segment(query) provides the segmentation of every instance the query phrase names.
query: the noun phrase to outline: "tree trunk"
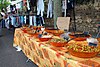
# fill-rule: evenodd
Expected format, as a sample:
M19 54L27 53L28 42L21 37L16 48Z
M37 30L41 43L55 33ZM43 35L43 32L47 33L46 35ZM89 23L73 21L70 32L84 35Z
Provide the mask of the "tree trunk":
M63 0L54 0L54 28L57 28L56 24L57 20L57 17L61 17L62 15L62 5L61 7L62 2L61 1Z

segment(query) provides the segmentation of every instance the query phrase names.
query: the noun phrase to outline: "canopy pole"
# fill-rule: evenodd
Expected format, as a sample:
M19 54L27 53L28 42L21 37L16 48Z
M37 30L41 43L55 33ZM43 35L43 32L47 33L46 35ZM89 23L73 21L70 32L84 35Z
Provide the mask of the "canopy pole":
M64 15L66 18L67 12L66 14L67 4L67 0L65 0L65 11Z

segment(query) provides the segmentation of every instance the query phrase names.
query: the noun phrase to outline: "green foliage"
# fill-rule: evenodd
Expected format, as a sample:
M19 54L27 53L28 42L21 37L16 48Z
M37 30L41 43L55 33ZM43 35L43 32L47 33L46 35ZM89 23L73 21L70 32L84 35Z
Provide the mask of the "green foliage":
M5 0L0 0L0 11L3 7L5 10L7 6L11 4Z

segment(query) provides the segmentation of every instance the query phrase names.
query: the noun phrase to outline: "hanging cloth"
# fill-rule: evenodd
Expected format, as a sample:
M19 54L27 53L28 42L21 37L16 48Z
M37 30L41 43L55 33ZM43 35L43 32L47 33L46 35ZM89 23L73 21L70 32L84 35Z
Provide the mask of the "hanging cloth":
M36 18L36 26L42 26L46 23L44 23L44 18L41 16L37 15Z
M25 24L24 20L24 16L20 16L20 19L21 25Z
M29 11L30 9L29 0L27 0L27 7Z
M9 28L9 15L5 20L5 25L8 30Z
M24 21L26 25L26 16L24 16Z
M41 16L43 16L44 8L44 4L43 0L38 0L37 3L37 15L41 14Z
M26 24L30 25L29 24L29 15L26 15Z
M47 13L47 17L48 19L50 14L50 18L52 18L53 8L53 1L51 0L49 0Z
M25 4L26 2L26 0L22 0L23 2L23 6L27 5Z
M11 26L12 24L15 28L16 26L16 17L12 16L11 17Z
M32 19L34 23L33 23L35 27L36 25L36 16L33 16Z
M18 16L16 16L16 25L15 23L16 26L14 27L18 27L20 24L20 17Z
M36 6L37 1L35 0L30 0L30 4L32 7Z
M71 0L68 0L67 3L67 8L68 10L72 9L73 5Z
M33 21L33 19L34 21L33 16L29 16L29 22L30 20L29 25L35 25L33 23L35 22Z

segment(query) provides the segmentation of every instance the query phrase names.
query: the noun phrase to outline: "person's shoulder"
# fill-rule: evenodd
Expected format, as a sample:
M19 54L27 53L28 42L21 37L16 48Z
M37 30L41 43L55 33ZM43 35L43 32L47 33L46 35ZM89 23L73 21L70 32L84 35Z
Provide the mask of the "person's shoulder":
M3 12L0 13L2 14L0 15L5 16L5 13Z

